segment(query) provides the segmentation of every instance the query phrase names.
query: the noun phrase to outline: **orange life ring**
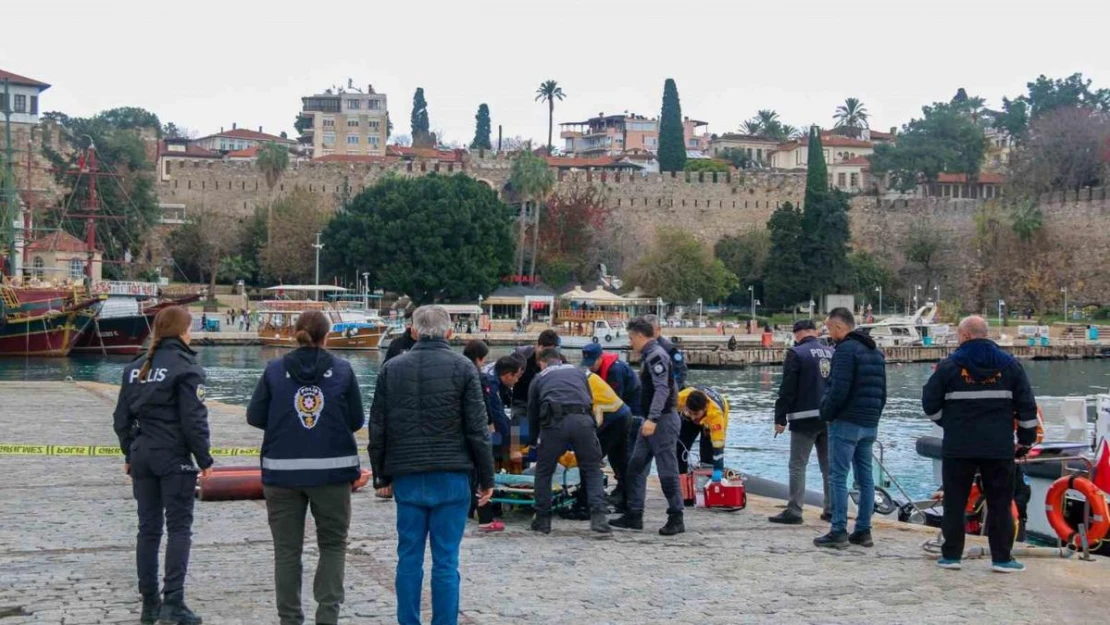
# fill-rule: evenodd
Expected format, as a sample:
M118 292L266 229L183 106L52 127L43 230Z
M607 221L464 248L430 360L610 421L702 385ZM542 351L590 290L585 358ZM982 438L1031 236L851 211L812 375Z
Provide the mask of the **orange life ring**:
M1066 543L1078 545L1079 535L1077 530L1068 524L1064 516L1065 502L1065 495L1068 490L1075 490L1082 494L1090 506L1090 515L1091 525L1087 532L1088 544L1092 545L1104 538L1110 530L1110 513L1104 493L1088 479L1078 476L1062 477L1054 482L1047 494L1045 507L1049 523L1058 536Z
M981 527L978 523L982 521L980 514L985 506L985 498L978 483L973 483L968 500L965 507L965 515L973 515L977 520L977 527ZM1011 501L1011 513L1015 528L1014 535L1015 541L1020 528L1020 520L1019 511L1016 502Z

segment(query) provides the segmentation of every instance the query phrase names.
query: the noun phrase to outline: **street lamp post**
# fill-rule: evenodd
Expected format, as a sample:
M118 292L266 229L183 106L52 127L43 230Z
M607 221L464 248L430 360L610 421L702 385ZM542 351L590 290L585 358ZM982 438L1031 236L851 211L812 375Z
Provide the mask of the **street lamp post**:
M368 309L369 294L370 290L368 278L370 272L363 272L362 275L363 279L364 295L364 308Z
M812 299L809 302L809 318L811 319L814 317L815 309L816 302Z
M881 285L875 289L878 294L879 300L879 308L878 312L880 317L882 316L883 304L883 290Z
M751 319L754 324L756 316L755 306L754 289L754 285L749 285L748 290L750 294L751 302Z
M662 298L657 298L657 316L662 323L663 319L663 314L662 309L663 305Z
M703 314L703 299L698 297L697 302L699 309L699 324L702 320Z
M312 246L315 250L315 285L319 287L320 259L320 251L325 246L320 242L321 232L316 232L316 243ZM319 291L317 290L315 294L315 299L319 301Z
M1064 296L1064 319L1066 323L1069 318L1068 295L1068 290L1066 286L1065 286L1060 289Z
M1005 304L1004 300L1000 299L998 301L998 313L999 325L1001 326L1003 322L1003 308Z
M915 285L914 292L914 296L913 298L915 311L918 307L918 294L921 289L921 285Z

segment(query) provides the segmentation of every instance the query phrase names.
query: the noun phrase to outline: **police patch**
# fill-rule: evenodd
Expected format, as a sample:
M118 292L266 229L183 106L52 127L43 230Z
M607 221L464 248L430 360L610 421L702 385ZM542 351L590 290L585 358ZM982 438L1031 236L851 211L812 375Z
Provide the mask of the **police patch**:
M298 416L303 426L307 429L311 429L316 425L324 407L324 397L321 389L316 386L305 386L298 389L294 397L294 406Z
M683 357L681 353L677 352L673 355L673 359L675 362L679 362L679 363L683 361Z
M819 360L819 367L820 375L824 378L828 378L831 372L831 362L828 358L823 358Z
M657 363L652 366L652 371L657 375L665 373L665 366L661 363Z
M196 397L201 403L205 403L207 392L206 386L202 384L199 384L196 389Z

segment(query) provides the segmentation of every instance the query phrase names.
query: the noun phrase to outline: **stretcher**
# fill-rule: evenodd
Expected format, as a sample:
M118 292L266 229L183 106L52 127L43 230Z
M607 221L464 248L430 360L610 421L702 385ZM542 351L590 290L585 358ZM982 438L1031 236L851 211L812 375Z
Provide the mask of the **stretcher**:
M491 502L509 506L530 507L535 505L534 475L528 472L534 472L534 466L526 470L524 474L497 473L494 477L494 492ZM566 469L562 465L558 465L552 480L553 495L552 500L552 511L568 509L573 506L578 489L582 487L579 470L575 468Z

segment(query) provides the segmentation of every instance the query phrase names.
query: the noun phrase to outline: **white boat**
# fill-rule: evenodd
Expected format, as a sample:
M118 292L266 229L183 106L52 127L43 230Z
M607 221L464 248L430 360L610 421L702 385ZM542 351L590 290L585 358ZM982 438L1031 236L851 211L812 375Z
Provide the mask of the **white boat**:
M625 327L605 320L596 320L591 323L588 334L581 336L575 336L563 334L560 337L562 349L580 349L591 343L601 344L603 348L625 350L630 349L631 345Z
M869 335L879 348L905 346L916 346L945 344L951 335L950 325L935 323L936 305L928 301L924 306L917 310L913 316L892 316L873 323L858 324L857 329Z

